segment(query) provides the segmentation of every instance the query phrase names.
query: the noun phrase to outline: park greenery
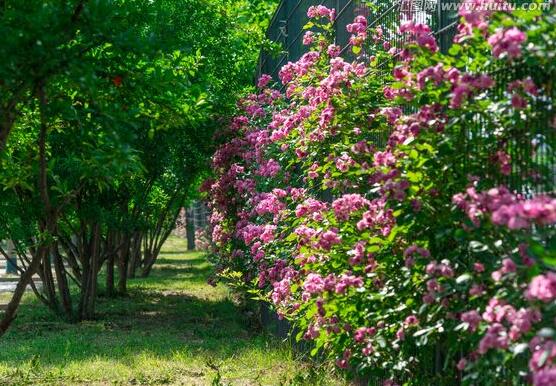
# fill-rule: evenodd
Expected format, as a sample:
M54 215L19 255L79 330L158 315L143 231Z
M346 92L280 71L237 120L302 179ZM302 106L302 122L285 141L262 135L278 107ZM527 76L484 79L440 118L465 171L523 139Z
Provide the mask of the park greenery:
M345 385L344 381L333 374L330 364L307 361L308 354L292 352L290 344L262 332L249 313L224 286L212 287L206 282L213 268L201 252L187 251L185 240L171 235L162 250L158 261L149 277L130 280L127 296L114 298L104 296L98 297L97 318L77 324L53 316L51 311L41 305L32 293L25 294L20 314L0 343L0 384L8 386L39 385L89 386L122 385L184 385L188 386L221 385L320 385L324 386ZM101 292L105 291L104 282L100 282Z
M0 293L0 383L9 385L38 384L240 384L341 385L346 383L398 385L556 385L556 106L554 98L556 63L556 15L554 7L511 8L504 0L468 0L469 5L451 13L454 29L432 30L433 13L406 11L372 19L386 4L367 0L347 29L350 38L347 47L337 46L340 11L314 1L307 11L308 23L297 37L306 48L300 59L283 64L275 80L269 75L255 76L260 53L281 50L264 35L279 0L0 0L1 57L0 72L0 237L0 255L18 264L14 293ZM192 233L201 252L172 233L185 207L202 198L211 210L209 227ZM275 322L290 329L286 339L269 336L260 324L261 308L286 321Z
M212 211L212 256L219 278L271 304L296 327L297 339L311 342L312 354L329 357L340 369L371 381L383 378L385 385L556 385L556 270L555 131L554 77L556 70L556 16L553 8L530 10L497 9L504 1L475 0L472 8L461 7L453 45L441 47L430 27L411 19L411 13L370 21L359 15L348 27L353 61L339 56L342 48L333 43L336 11L317 4L308 9L309 23L302 41L311 48L298 61L285 64L279 72L280 84L267 75L261 75L257 92L241 99L226 136L213 158L214 177L204 185Z
M0 51L4 59L0 65L0 240L12 240L19 262L20 281L0 321L0 335L5 333L15 316L26 287L31 285L37 298L54 313L71 322L95 318L101 272L107 297L126 295L128 278L149 275L182 207L196 197L198 183L207 175L213 134L233 107L236 95L251 86L264 30L271 13L272 1L164 0L125 0L13 1L0 1L0 30L6 39ZM38 276L42 285L37 288L31 279ZM1 252L7 259L8 251L3 247Z

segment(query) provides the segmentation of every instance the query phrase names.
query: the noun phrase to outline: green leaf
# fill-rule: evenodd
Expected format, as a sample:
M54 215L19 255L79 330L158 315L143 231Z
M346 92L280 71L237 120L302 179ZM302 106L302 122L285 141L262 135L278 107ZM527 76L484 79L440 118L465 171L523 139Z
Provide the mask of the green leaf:
M448 51L450 55L455 56L456 56L460 53L462 49L461 45L457 44L452 44Z

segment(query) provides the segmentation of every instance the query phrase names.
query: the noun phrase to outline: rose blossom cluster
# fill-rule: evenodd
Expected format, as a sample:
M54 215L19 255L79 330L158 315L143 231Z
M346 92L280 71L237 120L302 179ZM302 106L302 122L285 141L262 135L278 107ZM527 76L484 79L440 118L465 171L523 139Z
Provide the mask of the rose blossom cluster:
M526 36L524 32L515 27L507 29L500 29L488 38L488 42L492 47L492 53L494 57L498 58L505 54L510 59L514 59L521 56L521 45L526 41Z
M353 35L350 38L350 43L354 46L360 46L364 43L367 38L367 21L365 17L361 15L356 17L353 23L346 26L347 31Z
M328 18L331 22L335 20L336 10L334 9L330 9L322 5L317 5L319 6L311 6L308 8L307 15L310 18L317 18L321 17Z
M556 199L551 197L542 195L530 199L526 199L519 195L512 194L506 187L501 186L497 188L493 188L485 192L477 192L474 187L469 187L465 193L461 193L454 195L453 202L459 207L464 210L475 225L478 225L480 218L489 215L493 223L500 226L505 226L513 230L518 229L527 228L534 224L546 226L556 223Z
M459 14L462 18L462 22L458 26L458 33L454 40L457 42L461 42L472 34L474 29L479 30L482 34L486 34L489 24L489 17L497 10L503 10L508 9L509 4L504 0L465 0L459 10Z
M240 112L230 125L233 138L218 149L212 162L218 179L209 183L213 240L218 258L217 269L241 272L244 284L256 285L262 295L275 305L279 315L298 322L301 337L329 350L337 366L342 369L381 365L376 358L409 359L403 348L432 331L455 336L466 344L457 350L475 350L453 365L462 371L495 352L506 352L522 341L529 345L531 379L537 385L551 384L554 374L553 355L544 363L538 358L543 349L552 349L552 341L531 338L546 323L545 310L556 298L556 274L545 271L527 277L524 273L529 268L541 269L537 258L530 255L528 241L504 246L507 251L488 260L461 262L468 257L453 255L464 248L452 240L463 216L454 204L477 226L495 224L491 232L523 234L556 223L556 200L547 196L525 198L503 186L478 192L476 184L456 195L451 184L444 186L440 174L450 174L436 162L438 146L453 143L454 117L459 118L494 86L494 80L484 72L453 67L454 60L443 61L430 27L411 21L402 24L399 32L409 38L406 45L390 50L380 25L369 31L366 18L360 15L347 27L353 46L364 47L370 41L381 45L395 61L389 73L395 85L377 85L372 65L361 60L350 62L338 56L342 48L327 41L316 31L308 31L302 40L314 48L295 62L286 63L278 74L286 93L282 94L268 88L272 78L263 75L258 83L259 94L249 95L239 105ZM492 11L465 14L460 32L470 38L473 29L479 29L492 49L492 56L515 58L526 53L521 44L527 40L510 27L495 31L487 23ZM533 99L541 92L528 77L508 85L507 93ZM512 175L516 161L501 149L487 160L496 162L502 175ZM315 23L335 20L335 11L322 6L312 6L307 14ZM498 296L499 288L507 288L515 303ZM388 134L381 144L373 143L377 132ZM516 109L525 110L522 101L507 100ZM428 237L431 228L443 237ZM433 58L425 65L419 63L422 57ZM388 369L390 376L397 375L395 367ZM493 1L475 0L476 6ZM450 239L451 245L443 245L443 238ZM458 191L463 190L466 182L460 182ZM453 328L462 322L466 329Z

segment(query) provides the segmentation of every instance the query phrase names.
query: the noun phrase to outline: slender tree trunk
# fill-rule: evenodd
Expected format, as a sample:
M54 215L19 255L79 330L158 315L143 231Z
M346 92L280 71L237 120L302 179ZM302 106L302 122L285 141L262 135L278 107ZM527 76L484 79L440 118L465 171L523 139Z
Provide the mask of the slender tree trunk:
M96 223L91 228L91 234L88 251L88 256L83 256L83 280L79 308L79 316L80 320L92 319L94 316L97 285L98 269L100 257L100 224Z
M39 103L40 123L40 127L38 139L39 170L38 177L38 189L43 206L42 218L39 222L39 227L41 234L38 250L41 250L39 267L43 269L39 271L43 284L43 291L46 295L49 305L55 312L59 312L59 307L58 300L56 296L56 289L52 272L51 258L51 254L55 245L54 241L57 231L57 223L58 213L51 204L48 179L47 141L48 131L48 122L46 114L47 106L45 79L36 82Z
M150 258L148 262L144 267L142 274L142 277L147 277L150 273L160 253L162 247L171 233L172 229L168 228L162 236L158 240L154 247L154 250L150 252L151 254Z
M16 288L0 322L0 336L4 335L15 318L17 314L17 311L23 295L27 286L31 281L34 274L39 267L41 261L47 250L41 248L41 252L34 256L26 271L21 276L16 286Z
M91 275L89 296L86 309L87 314L85 318L90 319L94 317L98 283L97 282L98 274L100 267L100 253L101 231L100 225L98 222L94 227L93 236L93 249L91 255L91 264L90 271Z
M78 310L78 314L79 320L85 319L86 309L87 308L86 303L89 293L91 276L90 271L91 270L90 263L91 249L90 247L92 243L87 242L80 251L81 255L80 257L82 261L82 277L80 298L79 303ZM88 256L84 256L86 252Z
M187 208L186 211L186 228L187 246L187 250L191 251L196 249L195 240L195 231L194 212L193 208Z
M135 278L136 272L137 269L141 260L141 251L142 239L143 237L141 232L135 231L133 237L131 244L128 268L128 278Z
M115 293L114 288L114 270L115 256L116 252L113 247L119 243L117 239L111 231L108 237L107 247L107 251L108 255L107 254L106 269L106 289L108 297L113 297Z
M81 281L81 270L78 263L77 258L79 254L78 242L77 241L77 236L73 235L70 237L66 237L62 234L58 234L59 245L61 246L66 253L66 260L71 272L77 281ZM67 270L64 271L67 273Z
M114 254L110 253L107 260L106 282L107 296L112 298L115 294L114 277L114 262L115 264Z
M145 278L148 277L156 260L149 256L149 258L148 260L143 267L141 274L141 277Z
M43 291L47 298L49 303L49 307L56 313L59 313L60 310L55 287L54 277L52 273L51 254L51 248L48 248L48 251L43 258L42 269L42 275L41 275Z
M145 237L145 242L143 254L143 260L142 264L143 268L141 273L141 277L146 277L149 275L153 265L156 259L153 255L153 251L155 242L156 234L157 230L153 231L147 231Z
M157 227L151 234L151 241L145 249L145 259L143 266L142 277L147 277L150 273L154 264L156 261L163 245L171 233L177 218L179 214L180 208L177 208L169 219L166 217L169 215L171 203L169 203L165 211L161 215L158 222Z
M122 234L123 241L123 245L118 254L118 275L119 273L118 282L118 292L123 295L127 293L127 274L129 261L130 241L130 236L127 234Z
M1 109L0 114L3 118L0 127L0 153L2 153L7 143L10 134L12 129L15 122L16 114L15 110L18 100L14 99Z
M64 267L63 260L58 248L57 242L53 248L54 262L55 271L57 280L59 293L61 298L62 308L68 320L73 320L73 313L72 302L69 285L68 286L67 274Z

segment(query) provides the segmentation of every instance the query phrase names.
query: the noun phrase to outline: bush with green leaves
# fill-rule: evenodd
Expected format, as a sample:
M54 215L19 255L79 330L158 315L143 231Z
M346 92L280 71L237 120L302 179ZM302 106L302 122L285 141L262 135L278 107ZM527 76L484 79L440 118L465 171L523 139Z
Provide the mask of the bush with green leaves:
M233 2L213 0L148 1L138 0L76 0L57 2L6 0L0 6L0 30L6 38L0 49L5 59L0 66L0 177L2 218L0 238L14 241L20 262L21 280L0 325L0 334L4 332L15 315L23 291L36 272L44 285L35 294L48 306L70 320L93 318L100 270L106 270L105 292L110 296L125 292L127 279L139 271L147 276L182 207L196 196L196 187L208 170L214 132L220 124L220 118L232 110L234 96L250 84L258 46L245 47L246 40L252 41L263 32L255 23L256 11L244 21L245 25L253 23L254 35L247 38L242 23L235 20L238 12Z
M369 25L365 17L359 16L347 28L352 34L350 42L354 55L366 54L350 63L338 56L341 49L330 41L335 11L319 5L308 9L311 22L303 40L313 48L296 62L284 65L279 73L285 94L268 87L271 77L261 76L258 93L242 98L224 143L212 158L216 178L205 185L212 211L213 260L222 279L246 285L257 296L273 303L280 315L292 321L299 331L297 338L313 342L313 355L320 351L334 360L338 367L365 376L387 378L386 384L452 384L458 378L465 384L497 385L501 383L547 385L556 383L555 319L556 311L554 160L556 118L553 93L556 64L556 20L553 10L496 12L482 0L472 13L463 7L454 46L442 53L429 26L401 18L397 30L402 46L391 45L392 26Z

